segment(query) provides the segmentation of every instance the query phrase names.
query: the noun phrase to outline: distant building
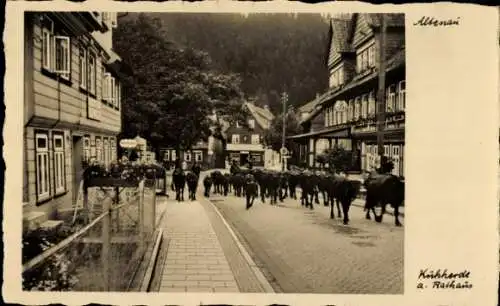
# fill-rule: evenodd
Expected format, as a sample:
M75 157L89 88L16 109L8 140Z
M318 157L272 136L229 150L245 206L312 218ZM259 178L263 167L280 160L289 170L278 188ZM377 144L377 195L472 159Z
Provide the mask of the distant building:
M25 12L24 35L24 173L23 198L24 222L30 226L42 222L48 218L58 218L58 212L70 207L75 203L83 173L83 163L89 161L92 157L107 165L116 158L117 147L116 138L121 129L121 91L118 73L120 58L113 50L112 41L113 30L117 25L117 13L81 12L71 12Z
M210 161L208 153L208 143L203 141L199 141L191 150L184 150L180 151L181 156L177 156L177 153L174 147L164 148L160 149L160 154L161 158L159 161L168 166L173 167L175 162L178 158L181 160L186 161L188 168L192 166L194 162L198 163L206 168L210 167Z
M271 122L274 118L274 115L270 112L268 107L261 108L250 102L245 102L244 107L249 111L250 115L247 124L245 125L237 123L228 127L226 131L227 139L228 139L226 148L228 157L230 161L235 160L241 165L244 165L251 161L253 166L265 167L265 147L263 143L265 132L270 126Z
M313 168L318 168L316 157L326 149L336 144L353 151L355 168L359 171L370 171L377 167L379 160L377 149L376 100L378 85L378 56L381 14L352 14L350 19L332 19L330 23L330 40L327 63L330 73L328 90L323 94L299 109L302 113L300 122L303 128L303 134L291 136L290 138L301 144L300 157L302 162ZM405 84L405 39L404 14L385 14L387 22L386 49L386 116L384 140L385 155L391 158L395 165L393 174L404 176L403 158L405 140L404 136L406 95Z

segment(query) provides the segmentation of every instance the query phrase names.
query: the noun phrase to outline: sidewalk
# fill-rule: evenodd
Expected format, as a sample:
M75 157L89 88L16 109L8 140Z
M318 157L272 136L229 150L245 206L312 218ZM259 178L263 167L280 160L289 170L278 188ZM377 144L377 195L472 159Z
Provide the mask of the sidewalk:
M212 227L204 209L198 201L192 202L187 201L181 202L168 201L166 215L161 225L164 229L164 234L169 241L166 259L162 273L160 288L160 292L240 292L236 281L227 261L216 234Z

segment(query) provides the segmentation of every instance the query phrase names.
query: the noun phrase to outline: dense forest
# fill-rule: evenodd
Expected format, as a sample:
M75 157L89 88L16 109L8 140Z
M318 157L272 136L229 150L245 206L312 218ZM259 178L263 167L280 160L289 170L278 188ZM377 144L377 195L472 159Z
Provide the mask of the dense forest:
M158 18L162 26L160 35L179 46L197 49L206 52L211 59L213 68L225 73L238 73L242 78L241 88L247 98L255 97L258 105L268 104L275 115L281 112L280 93L284 90L289 91L289 105L299 106L313 99L317 93L321 93L326 89L328 81L328 72L325 64L328 42L328 21L319 14L291 14L279 13L271 14L257 13L248 15L229 13L147 13L149 17ZM120 19L136 19L140 14L130 13Z

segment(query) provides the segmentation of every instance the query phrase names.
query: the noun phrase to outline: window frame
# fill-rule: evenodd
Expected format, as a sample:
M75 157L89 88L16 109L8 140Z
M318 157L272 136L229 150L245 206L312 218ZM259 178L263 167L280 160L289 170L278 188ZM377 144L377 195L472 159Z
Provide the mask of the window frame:
M396 97L396 88L395 84L390 84L392 85L388 86L386 96L386 112L391 113L395 111Z
M397 94L397 110L400 111L405 111L406 105L406 84L405 80L403 80L398 83Z
M191 162L191 152L189 151L185 151L184 154L184 160L187 162Z
M368 95L368 117L373 116L376 114L376 102L375 95L374 91L371 91Z
M98 163L103 163L103 144L101 136L95 136L95 143L96 159Z
M194 151L195 161L197 162L201 162L203 161L202 154L204 152L200 151Z
M164 153L163 160L166 161L170 161L170 150L165 150Z
M88 51L87 69L88 67L87 73L88 83L87 81L88 87L88 92L95 96L97 92L97 58L96 53L92 51ZM91 59L93 59L93 64L91 63ZM93 76L92 74L93 71Z
M52 160L54 172L53 175L54 191L54 195L57 196L66 193L66 173L65 169L66 165L65 156L65 150L64 133L60 132L52 132ZM56 170L56 168L58 165L57 159L59 157L61 162L60 169ZM59 147L56 146L56 140L61 140L61 146ZM61 176L58 182L58 174Z
M260 135L258 134L252 134L251 137L251 144L260 144ZM253 140L257 139L256 140L256 141Z
M87 89L88 82L88 78L87 55L87 51L84 47L80 46L79 49L79 79L80 77L79 83L79 87L85 90ZM83 53L83 58L82 56Z
M35 135L34 139L35 145L34 149L35 153L35 168L36 196L36 202L38 203L47 200L51 198L51 183L50 160L49 139L49 135L48 131L35 131ZM45 147L40 148L38 144L39 139L45 139ZM44 184L43 192L41 192L42 182L46 184ZM47 171L43 173L38 172L42 170L42 168ZM39 165L39 156L42 156L41 162Z
M83 138L83 160L87 162L90 161L91 155L91 144L90 137L89 135L85 135Z
M368 118L368 104L369 100L368 99L368 94L363 94L361 97L361 118L366 119L364 118Z
M232 134L231 139L233 144L240 144L240 135L238 134Z
M358 120L360 119L361 109L361 99L359 96L354 99L354 120Z
M255 129L255 119L250 119L249 118L248 123L250 129Z

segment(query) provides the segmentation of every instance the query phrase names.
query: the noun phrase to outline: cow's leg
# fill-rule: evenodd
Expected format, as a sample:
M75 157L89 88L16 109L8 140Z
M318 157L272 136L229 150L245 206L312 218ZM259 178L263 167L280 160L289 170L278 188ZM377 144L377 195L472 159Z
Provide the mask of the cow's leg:
M318 194L319 194L318 190L314 190L314 201L316 204L320 204Z
M323 191L322 194L323 194L324 206L329 206L329 197L327 193L328 192Z
M348 225L349 221L349 215L348 215L351 203L347 200L343 200L345 201L342 201L342 207L344 216L343 219L343 223L344 225Z
M248 210L250 207L250 196L247 195L246 198L246 209Z
M334 208L335 200L331 197L329 197L330 209L331 207L330 212L330 217L331 219L335 219L334 212Z
M395 205L394 209L395 225L398 226L402 226L402 225L399 220L399 205Z
M263 185L258 186L260 187L261 202L264 203L265 203L265 187L264 189Z
M339 218L343 216L342 215L339 201L337 198L336 203L337 209Z
M375 214L375 209L374 211L375 217L375 221L379 223L381 223L383 219L383 216L386 210L386 203L380 203L381 205L381 212L379 216Z
M310 192L310 197L309 206L312 211L314 208L313 202L314 200L315 194L313 191L311 194ZM317 193L316 196L317 198ZM319 204L319 201L318 202Z

